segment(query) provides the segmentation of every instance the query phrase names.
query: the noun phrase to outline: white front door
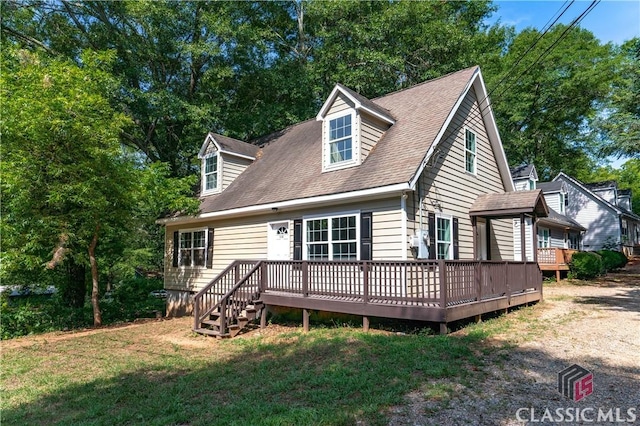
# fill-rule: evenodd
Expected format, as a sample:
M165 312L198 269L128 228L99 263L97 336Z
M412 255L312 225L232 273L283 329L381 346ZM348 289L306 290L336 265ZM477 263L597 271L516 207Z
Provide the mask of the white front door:
M268 236L268 260L290 260L290 248L289 225L289 221L284 222L279 222L269 223Z

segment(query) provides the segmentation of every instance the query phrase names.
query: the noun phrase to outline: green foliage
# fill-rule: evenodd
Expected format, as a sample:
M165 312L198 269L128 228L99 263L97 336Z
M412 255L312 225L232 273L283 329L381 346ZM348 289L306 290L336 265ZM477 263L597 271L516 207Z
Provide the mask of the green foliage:
M33 295L9 298L6 291L0 295L0 339L7 339L30 334L38 334L51 331L66 330L89 327L93 324L92 307L87 299L82 306L76 307L70 306L59 292L51 296ZM115 285L115 289L101 300L101 308L104 324L110 324L130 321L140 318L155 318L157 312L163 314L165 309L165 301L162 297L152 296L151 292L162 289L163 284L161 279L154 279L132 278Z
M155 317L157 312L163 315L165 308L165 300L161 297L151 295L152 292L161 290L163 287L163 283L161 279L132 278L117 284L112 292L106 295L101 304L103 311L103 318L108 322L130 321L139 318L144 318Z
M491 92L501 79L506 79L491 95L497 122L510 164L534 163L542 179L553 178L560 170L574 176L580 170L590 168L594 161L595 145L594 134L588 125L595 115L599 105L607 99L613 83L615 66L614 55L611 45L603 45L587 30L576 28L568 31L565 38L545 55L544 53L568 27L557 24L518 65L516 65L526 50L542 35L536 30L528 28L515 36L502 60L485 68L484 73L487 77L487 88ZM538 63L533 62L541 57Z
M570 264L570 273L572 278L583 279L591 279L601 275L604 271L602 258L599 254L592 252L578 252L573 254Z
M626 265L628 261L627 257L623 253L619 251L609 250L601 250L597 252L602 258L603 268L605 272L609 272L618 269L622 268Z

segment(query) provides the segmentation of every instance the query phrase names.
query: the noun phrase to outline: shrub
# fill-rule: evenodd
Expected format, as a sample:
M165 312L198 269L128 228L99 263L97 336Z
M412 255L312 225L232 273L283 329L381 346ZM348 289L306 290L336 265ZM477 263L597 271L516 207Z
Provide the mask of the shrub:
M601 250L597 252L602 258L603 265L603 269L607 272L619 269L625 266L628 261L626 257L622 252L610 250Z
M600 275L603 271L603 264L602 257L596 253L592 252L578 252L573 254L570 266L571 276L578 279L590 279Z
M156 312L164 313L165 305L164 299L151 295L152 292L163 289L162 279L131 278L116 285L113 291L105 296L101 301L101 308L103 315L103 322L129 321L137 318L154 317Z

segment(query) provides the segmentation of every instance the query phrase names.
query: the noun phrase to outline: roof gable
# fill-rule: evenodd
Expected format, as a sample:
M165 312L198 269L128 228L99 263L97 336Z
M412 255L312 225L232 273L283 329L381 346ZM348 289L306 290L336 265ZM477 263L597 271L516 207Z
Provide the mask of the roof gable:
M395 120L393 116L390 112L367 98L338 83L334 88L320 110L316 117L319 121L325 118L331 107L340 94L347 98L354 106L355 109L359 111L363 111L389 124L394 124Z
M206 156L207 148L211 142L214 144L219 152L223 154L227 154L247 159L254 160L260 148L256 145L251 144L218 134L209 132L198 154L198 158L202 159Z
M313 119L297 124L256 141L262 148L254 161L223 192L202 197L199 218L214 217L270 211L274 208L286 208L336 200L353 200L363 197L397 194L414 189L416 181L430 157L470 90L475 90L478 104L483 111L483 124L490 128L487 133L506 189L513 190L513 184L478 66L472 67L392 93L370 101L341 86L336 86L330 100L338 93L342 96L349 96L351 102L358 102L369 110L386 111L396 122L388 128L360 166L322 173L322 122ZM220 135L211 134L212 140L222 147Z
M522 165L515 168L511 169L511 175L513 179L521 179L526 178L531 179L537 181L538 179L537 170L533 164L525 164L527 165Z

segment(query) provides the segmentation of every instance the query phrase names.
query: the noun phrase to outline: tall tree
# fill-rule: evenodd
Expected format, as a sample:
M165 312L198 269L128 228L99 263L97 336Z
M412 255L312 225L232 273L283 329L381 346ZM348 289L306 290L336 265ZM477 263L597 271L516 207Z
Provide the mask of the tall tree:
M600 106L609 95L615 70L611 45L601 45L590 31L556 24L543 38L538 30L526 29L515 36L502 61L496 63L486 71L487 83L507 157L513 166L523 163L534 163L544 178L552 177L561 170L571 174L591 167L595 150L593 129L589 126ZM535 44L535 48L525 56L526 51Z
M637 37L626 42L616 50L620 61L615 74L616 78L614 83L612 95L597 120L596 125L602 133L602 146L601 151L603 155L611 155L619 157L627 157L640 158L640 38Z
M66 261L89 263L91 269L94 324L99 326L102 322L99 304L98 267L96 257L100 237L126 224L133 200L132 184L135 180L132 164L123 156L119 139L120 134L130 123L124 114L114 110L107 101L116 86L102 67L112 59L104 55L82 54L82 68L69 61L45 57L9 47L2 51L2 74L0 78L3 102L3 118L1 126L4 153L2 173L3 210L2 220L3 230L3 267L42 267L43 251L49 254L48 268L54 268ZM34 262L24 266L23 260Z

